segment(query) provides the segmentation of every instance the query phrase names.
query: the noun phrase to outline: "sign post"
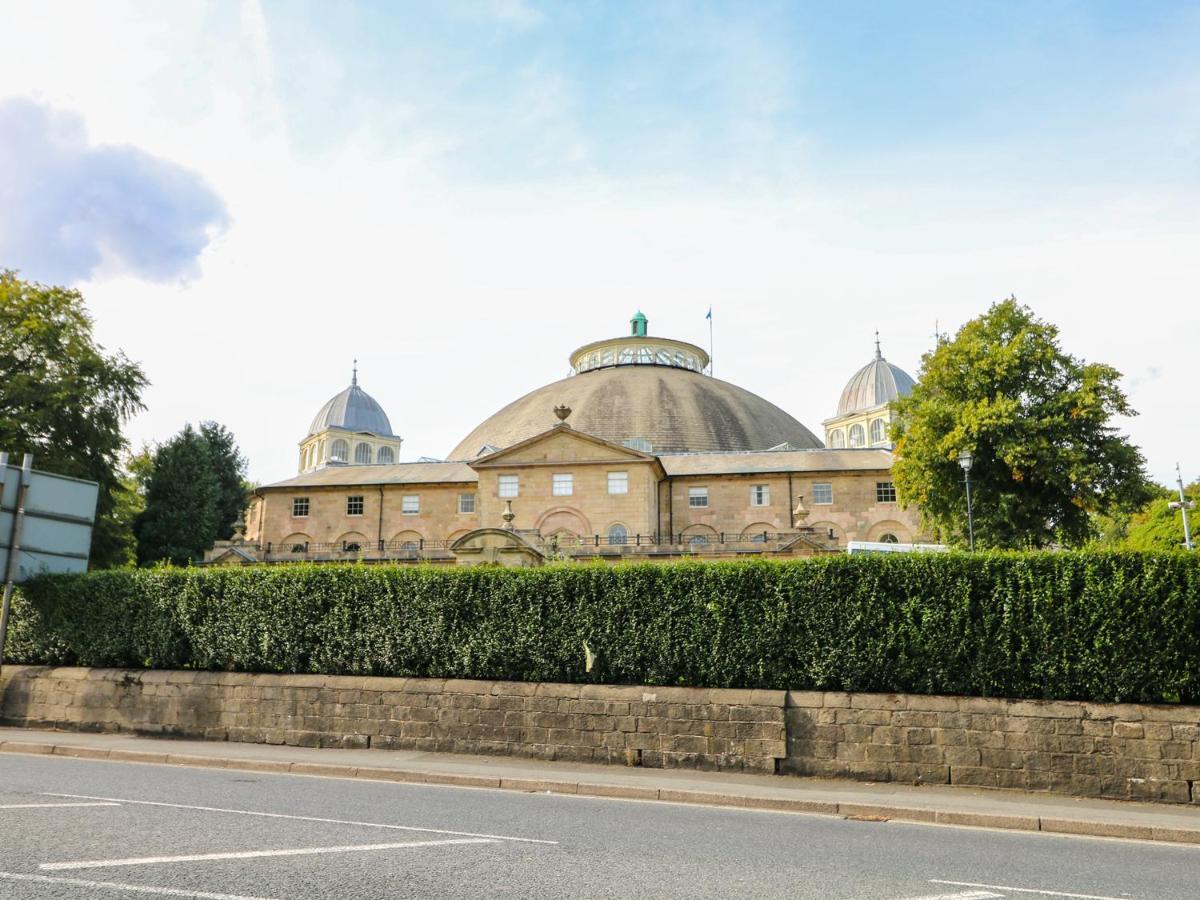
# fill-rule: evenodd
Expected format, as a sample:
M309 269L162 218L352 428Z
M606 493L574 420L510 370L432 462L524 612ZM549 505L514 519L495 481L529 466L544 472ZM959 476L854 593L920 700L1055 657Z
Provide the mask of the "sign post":
M15 585L38 574L86 571L99 487L97 483L33 470L33 455L25 453L21 468L8 465L8 454L0 451L0 574L4 579L3 599L0 608L0 667L2 663L12 596Z

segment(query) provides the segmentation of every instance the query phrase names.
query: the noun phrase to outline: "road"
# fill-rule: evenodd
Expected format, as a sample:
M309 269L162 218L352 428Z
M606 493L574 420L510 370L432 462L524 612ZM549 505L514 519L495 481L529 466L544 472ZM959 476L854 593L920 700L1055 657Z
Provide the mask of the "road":
M41 757L7 756L0 760L0 898L199 897L207 898L594 897L962 898L1194 898L1200 895L1200 847L888 822L568 796Z

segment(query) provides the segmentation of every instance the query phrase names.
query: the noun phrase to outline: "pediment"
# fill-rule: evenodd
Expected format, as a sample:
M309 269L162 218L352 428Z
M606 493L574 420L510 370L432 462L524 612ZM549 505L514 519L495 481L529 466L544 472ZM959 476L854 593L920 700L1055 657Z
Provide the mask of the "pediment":
M557 463L616 462L655 462L657 457L572 429L568 426L557 426L547 431L470 463L473 468L496 466L531 465Z

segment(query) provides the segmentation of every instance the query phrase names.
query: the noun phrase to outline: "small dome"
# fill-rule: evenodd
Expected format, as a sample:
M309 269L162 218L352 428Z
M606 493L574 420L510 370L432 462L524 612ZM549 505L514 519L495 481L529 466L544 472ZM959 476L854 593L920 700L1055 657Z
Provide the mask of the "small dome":
M837 417L882 406L909 394L916 383L914 379L902 369L888 362L882 357L877 339L875 358L853 375L842 392L837 409Z
M387 416L378 402L358 386L356 370L351 385L333 397L322 406L310 426L309 435L316 434L329 428L337 428L355 432L368 432L383 436L394 436Z

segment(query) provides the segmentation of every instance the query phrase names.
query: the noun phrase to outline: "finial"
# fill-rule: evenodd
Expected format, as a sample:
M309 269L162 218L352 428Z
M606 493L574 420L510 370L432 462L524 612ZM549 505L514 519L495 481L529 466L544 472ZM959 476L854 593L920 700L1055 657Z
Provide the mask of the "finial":
M357 385L357 359L355 358L353 362L352 385Z
M566 420L572 412L572 410L569 406L563 405L554 406L554 413L561 423L565 425L566 424Z
M880 346L879 333L878 328L875 331L875 357L877 360L882 358Z

